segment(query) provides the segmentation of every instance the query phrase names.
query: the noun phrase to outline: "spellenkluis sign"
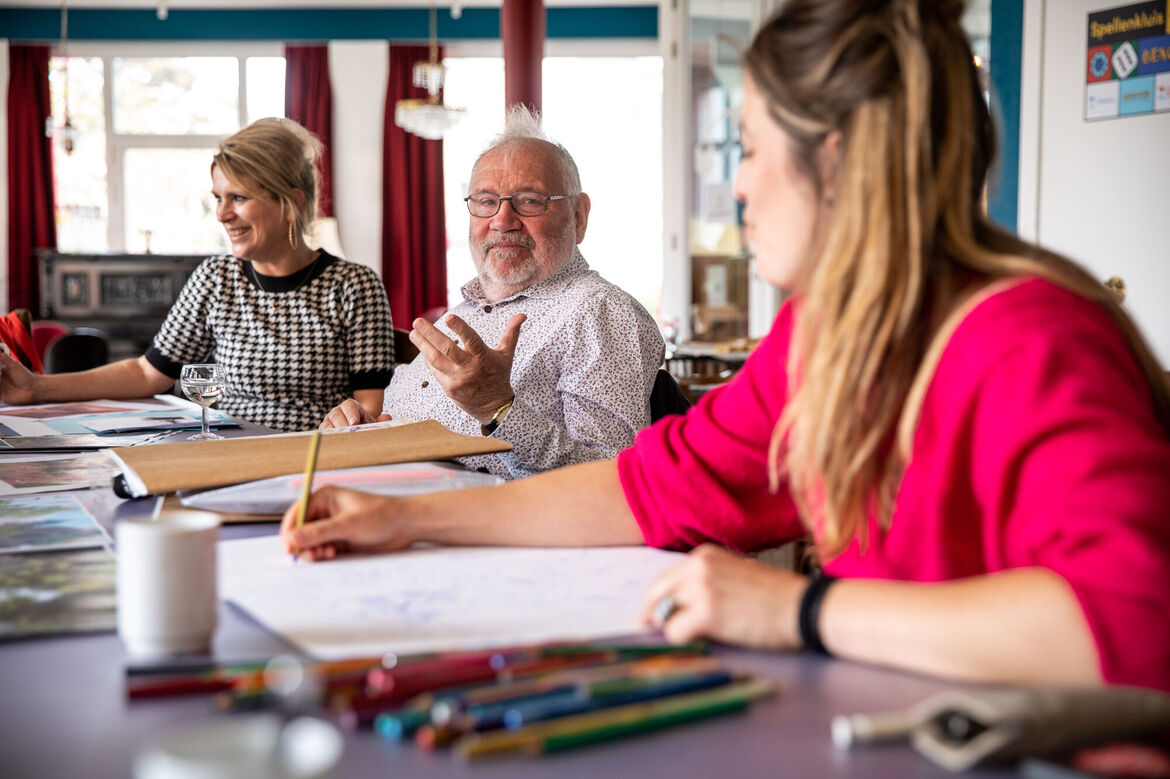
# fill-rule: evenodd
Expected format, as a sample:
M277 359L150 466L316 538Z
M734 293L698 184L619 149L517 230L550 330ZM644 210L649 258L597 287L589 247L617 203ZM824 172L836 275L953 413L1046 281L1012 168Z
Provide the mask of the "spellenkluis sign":
M1170 111L1170 0L1153 0L1095 12L1088 14L1086 65L1085 120L1095 120Z

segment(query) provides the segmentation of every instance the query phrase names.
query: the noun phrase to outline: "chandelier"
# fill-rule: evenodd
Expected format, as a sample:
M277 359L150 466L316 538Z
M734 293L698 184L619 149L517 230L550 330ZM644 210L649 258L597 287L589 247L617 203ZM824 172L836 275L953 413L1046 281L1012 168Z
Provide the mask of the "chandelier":
M444 86L446 69L438 60L437 29L437 7L433 3L430 9L430 60L415 62L412 68L412 82L415 86L426 90L429 96L424 99L405 99L395 102L394 123L408 132L429 140L438 140L461 119L466 109L447 106L441 101L440 92Z
M78 132L70 117L69 106L69 68L67 0L62 0L61 13L61 30L60 37L63 66L63 122L59 127L54 125L52 116L46 117L45 136L49 138L57 137L65 153L69 155L73 152Z

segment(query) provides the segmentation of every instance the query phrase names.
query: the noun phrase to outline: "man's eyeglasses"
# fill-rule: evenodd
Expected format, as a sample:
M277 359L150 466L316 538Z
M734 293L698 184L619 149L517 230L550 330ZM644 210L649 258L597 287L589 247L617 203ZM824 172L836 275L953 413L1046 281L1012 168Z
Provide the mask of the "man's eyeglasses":
M519 216L532 217L539 216L547 211L549 202L569 198L569 195L561 195L549 196L534 192L521 192L506 196L502 196L490 193L474 193L464 198L471 215L481 218L492 218L499 212L503 201L511 201L512 208Z

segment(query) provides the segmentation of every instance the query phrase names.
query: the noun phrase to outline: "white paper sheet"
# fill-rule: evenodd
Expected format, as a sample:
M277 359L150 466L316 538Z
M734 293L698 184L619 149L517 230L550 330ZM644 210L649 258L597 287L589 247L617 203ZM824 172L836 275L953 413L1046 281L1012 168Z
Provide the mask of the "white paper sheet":
M659 572L682 559L683 554L638 547L564 549L427 547L396 554L346 557L323 563L292 562L275 535L219 542L219 597L235 602L260 622L316 658L332 659L388 652L410 653L534 643L555 640L588 640L649 631L638 623L645 591Z

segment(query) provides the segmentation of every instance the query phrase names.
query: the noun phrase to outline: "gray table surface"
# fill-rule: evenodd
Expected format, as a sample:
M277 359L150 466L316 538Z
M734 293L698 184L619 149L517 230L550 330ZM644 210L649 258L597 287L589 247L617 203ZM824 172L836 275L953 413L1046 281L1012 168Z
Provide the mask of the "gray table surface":
M427 753L412 746L392 744L367 731L348 734L337 777L394 776L462 777L589 776L622 777L950 777L902 743L844 752L836 751L829 740L829 722L834 714L897 710L916 703L948 685L937 680L873 667L815 657L716 648L729 666L779 683L780 695L754 705L750 711L539 759L515 757L465 764L446 752ZM239 716L217 712L209 696L178 697L130 702L123 696L125 653L114 633L0 642L0 775L7 777L130 777L135 751L173 727ZM263 657L290 651L289 647L228 603L220 603L220 624L212 651L221 660ZM91 490L83 500L104 524L152 510L154 500L120 501L108 490ZM230 538L275 533L275 524L225 525L220 536ZM990 777L1011 775L1010 769L986 769L966 776Z

